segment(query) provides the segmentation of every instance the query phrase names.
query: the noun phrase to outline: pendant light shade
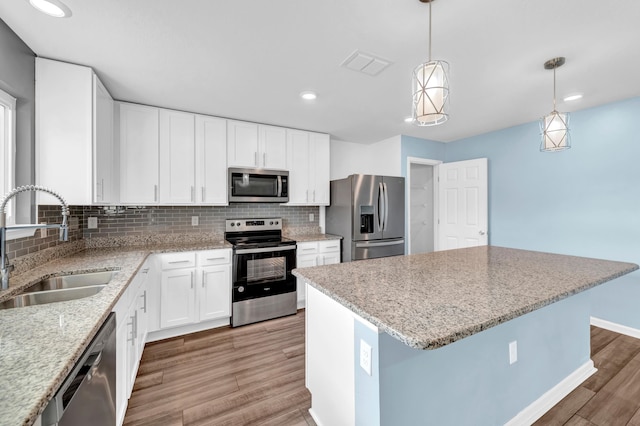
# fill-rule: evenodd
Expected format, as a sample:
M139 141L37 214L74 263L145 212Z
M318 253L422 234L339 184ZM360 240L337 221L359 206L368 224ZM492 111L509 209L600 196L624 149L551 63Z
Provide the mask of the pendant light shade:
M413 123L419 126L432 126L441 124L447 121L449 117L449 65L446 61L434 60L431 59L431 3L435 0L418 0L429 3L429 54L428 61L418 66L413 70L412 81L412 101Z
M566 62L564 57L559 57L547 61L544 65L545 69L554 69L553 104L553 111L549 114L543 117L540 123L541 133L542 138L540 150L544 152L552 152L565 150L571 147L569 124L569 114L556 111L556 79L555 70Z
M449 118L449 82L448 78L449 66L447 62L443 61L432 61L421 64L413 70L413 115L415 124L419 126L431 126L444 123Z

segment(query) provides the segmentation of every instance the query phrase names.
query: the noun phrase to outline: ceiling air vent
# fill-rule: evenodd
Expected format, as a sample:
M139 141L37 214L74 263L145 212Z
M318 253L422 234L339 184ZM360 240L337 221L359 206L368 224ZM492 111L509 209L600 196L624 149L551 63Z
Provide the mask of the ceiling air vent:
M380 74L384 69L391 65L390 61L384 59L371 54L356 50L344 60L341 66L349 69L367 74L373 76Z

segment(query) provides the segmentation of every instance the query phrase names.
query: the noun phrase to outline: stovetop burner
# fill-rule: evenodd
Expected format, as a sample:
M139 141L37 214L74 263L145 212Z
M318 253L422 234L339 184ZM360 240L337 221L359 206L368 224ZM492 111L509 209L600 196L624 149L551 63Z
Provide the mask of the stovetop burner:
M266 219L234 219L226 220L226 226L225 239L236 247L248 248L261 247L273 247L289 245L296 245L295 241L288 238L282 237L282 218L268 218Z

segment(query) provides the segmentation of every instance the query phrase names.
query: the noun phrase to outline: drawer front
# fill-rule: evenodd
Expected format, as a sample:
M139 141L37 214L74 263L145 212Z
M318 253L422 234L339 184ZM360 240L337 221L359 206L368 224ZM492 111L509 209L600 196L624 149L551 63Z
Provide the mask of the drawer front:
M221 249L219 250L215 250L201 251L197 253L197 262L198 266L210 266L224 264L229 264L231 261L231 249Z
M318 242L320 254L321 253L340 252L340 240L327 240L323 241Z
M176 253L162 254L160 255L161 265L162 270L167 270L183 268L190 268L195 267L196 261L196 256L194 252L185 252L183 253Z
M317 254L318 252L318 243L316 242L300 242L302 243L297 243L297 255L299 256L303 256L313 254Z

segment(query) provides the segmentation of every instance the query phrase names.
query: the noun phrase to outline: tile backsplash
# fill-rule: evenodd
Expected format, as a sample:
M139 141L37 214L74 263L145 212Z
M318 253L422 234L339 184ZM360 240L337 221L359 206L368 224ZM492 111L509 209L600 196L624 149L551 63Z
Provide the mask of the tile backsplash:
M85 222L91 217L97 218L98 229L88 229L83 225L85 239L100 237L116 237L130 235L202 233L204 232L222 234L225 230L225 220L237 218L256 218L283 217L283 228L314 227L319 227L319 208L312 206L281 206L277 204L257 203L249 204L233 204L229 206L219 207L169 206L127 207L107 207L85 206L83 214ZM192 225L192 217L197 217L198 225ZM310 213L314 215L314 221L309 221Z
M162 234L187 234L191 233L224 234L225 219L242 218L282 217L284 230L294 233L303 230L319 231L319 208L312 206L281 206L277 204L253 203L216 207L204 206L200 207L188 206L103 207L99 206L71 206L69 221L69 242L73 242L104 237L143 236ZM8 241L7 250L9 259L30 255L65 242L59 242L58 229L37 230L35 236ZM60 205L44 205L38 207L38 223L61 223ZM88 217L96 217L98 229L87 229ZM195 215L198 219L198 226L192 226L192 219ZM78 244L68 246L77 250ZM313 221L308 220L313 213Z

